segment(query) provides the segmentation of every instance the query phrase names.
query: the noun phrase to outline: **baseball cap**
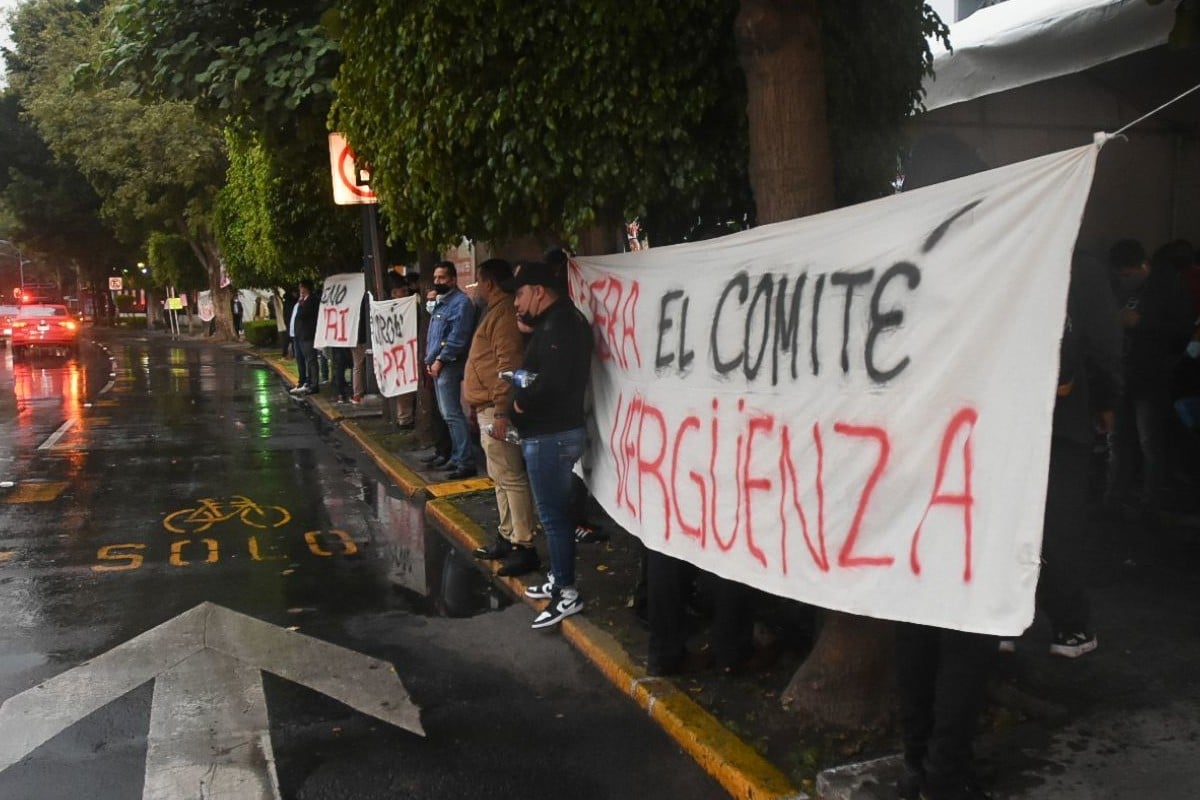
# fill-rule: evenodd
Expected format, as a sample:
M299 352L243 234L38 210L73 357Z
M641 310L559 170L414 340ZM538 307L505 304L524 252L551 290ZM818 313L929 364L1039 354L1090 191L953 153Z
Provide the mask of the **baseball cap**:
M501 286L504 291L512 293L521 286L539 285L554 288L559 288L563 284L561 266L556 264L548 264L544 262L522 262L515 266L512 278L503 282Z

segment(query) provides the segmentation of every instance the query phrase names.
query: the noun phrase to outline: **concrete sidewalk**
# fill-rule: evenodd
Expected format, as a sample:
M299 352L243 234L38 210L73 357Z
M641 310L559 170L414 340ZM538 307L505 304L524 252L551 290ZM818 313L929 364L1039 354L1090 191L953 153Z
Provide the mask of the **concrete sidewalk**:
M1193 573L1200 559L1200 516L1191 516L1151 534L1122 519L1096 519L1090 548L1079 568L1089 576L1100 650L1074 661L1048 655L1049 631L1041 619L1018 643L1017 654L1002 657L979 745L982 776L998 800L1159 798L1165 800L1200 797L1200 763L1192 755L1200 733L1200 602ZM835 757L836 748L810 748L798 737L782 742L765 739L762 731L728 729L695 696L712 706L713 692L734 691L733 684L706 682L704 690L682 679L650 678L612 620L599 610L566 620L561 631L617 687L636 702L736 798L819 798L849 800L880 800L896 797L893 786L899 765L896 756L870 758L818 772L815 782L790 777L855 759ZM425 515L468 552L490 539L490 482L486 478L445 484L421 470L415 459L379 444L378 406L335 406L319 395L308 401L356 442L406 495L425 504ZM290 363L263 356L286 381L295 381ZM522 601L523 581L492 576ZM792 748L806 763L802 768L778 760ZM776 764L760 754L774 749ZM778 704L768 691L761 702Z

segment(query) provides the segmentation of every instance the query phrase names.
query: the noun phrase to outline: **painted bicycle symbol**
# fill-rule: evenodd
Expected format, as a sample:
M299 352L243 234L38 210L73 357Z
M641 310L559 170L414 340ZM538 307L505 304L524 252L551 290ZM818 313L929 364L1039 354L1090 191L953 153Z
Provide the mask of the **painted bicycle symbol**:
M259 529L278 528L288 523L292 519L288 510L280 506L263 506L244 496L234 496L225 502L209 498L199 498L197 507L180 509L169 514L163 520L164 527L170 532L180 534L199 533L209 530L212 526L238 517L242 524Z

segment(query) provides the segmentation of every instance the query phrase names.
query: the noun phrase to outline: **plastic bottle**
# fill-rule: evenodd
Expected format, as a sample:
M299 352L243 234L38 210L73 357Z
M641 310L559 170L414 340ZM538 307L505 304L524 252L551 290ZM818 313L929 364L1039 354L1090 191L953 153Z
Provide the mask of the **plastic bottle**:
M502 440L514 444L520 444L521 440L515 428L509 426ZM494 424L490 423L483 427L483 432L487 435L494 438L500 438L495 436L494 429Z
M537 374L523 369L519 369L514 371L509 370L498 372L500 379L510 383L519 388L526 388L532 384L538 378Z

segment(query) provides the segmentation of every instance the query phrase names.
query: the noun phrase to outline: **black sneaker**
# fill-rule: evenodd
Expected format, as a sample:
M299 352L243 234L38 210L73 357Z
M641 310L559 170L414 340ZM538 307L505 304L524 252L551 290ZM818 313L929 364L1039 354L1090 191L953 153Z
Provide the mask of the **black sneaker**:
M493 542L489 545L477 548L473 552L473 556L478 559L485 560L498 560L506 558L513 549L513 545L506 539L498 535Z
M1086 631L1081 631L1072 633L1056 632L1050 648L1050 654L1070 658L1076 658L1096 650L1098 646L1098 640L1094 633Z
M503 563L496 573L501 576L520 576L540 569L541 563L536 549L530 546L512 546L511 552L503 559Z
M532 629L542 629L554 626L567 617L580 612L583 608L583 602L577 590L572 587L565 587L561 589L555 587L549 603L537 616L531 625Z

